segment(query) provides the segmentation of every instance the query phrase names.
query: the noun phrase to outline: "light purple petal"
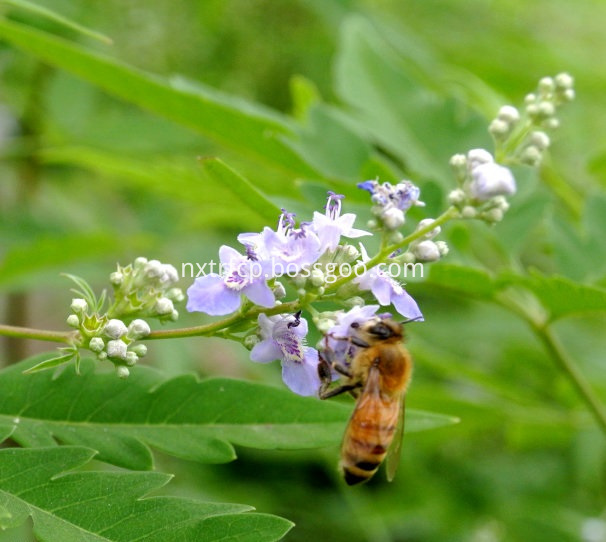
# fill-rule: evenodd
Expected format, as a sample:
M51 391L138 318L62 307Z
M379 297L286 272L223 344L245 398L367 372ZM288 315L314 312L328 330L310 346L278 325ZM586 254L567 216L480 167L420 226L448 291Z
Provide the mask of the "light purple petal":
M232 313L239 308L241 299L239 293L226 287L223 280L219 275L212 273L196 279L187 291L188 299L186 309L191 312L204 312L210 315L224 315Z
M219 255L221 263L226 266L235 268L241 261L245 260L245 256L241 254L235 249L226 245L222 245L219 250Z
M281 351L277 343L272 339L267 339L256 344L251 351L250 358L253 361L263 363L267 363L281 358Z
M264 281L257 281L259 282L254 282L243 288L243 293L254 303L263 307L273 307L275 303L275 298L272 291Z
M320 385L320 380L317 369L318 361L318 354L316 350L306 346L303 363L289 362L282 362L282 378L286 385L294 392L303 396L310 396L317 395Z
M421 312L415 300L404 290L402 293L392 296L392 302L398 313L410 319L418 319L422 322L424 320Z
M393 290L390 277L384 276L376 279L372 285L371 291L377 300L381 305L389 305L392 301L392 296Z

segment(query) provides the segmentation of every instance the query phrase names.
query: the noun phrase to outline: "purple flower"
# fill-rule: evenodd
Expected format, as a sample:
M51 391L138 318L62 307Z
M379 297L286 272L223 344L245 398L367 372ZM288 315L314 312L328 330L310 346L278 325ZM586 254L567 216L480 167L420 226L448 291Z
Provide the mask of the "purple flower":
M262 312L257 319L262 340L254 346L251 352L251 361L265 363L280 359L282 364L282 378L286 385L294 392L303 396L316 395L320 386L320 381L318 373L318 352L313 348L305 346L305 339L308 329L306 320L298 315L279 315L268 317Z
M373 203L386 209L395 208L405 212L414 205L424 206L424 204L419 201L420 189L409 181L404 180L395 185L386 182L382 184L375 180L369 180L358 184L358 188L368 191L371 195Z
M320 240L308 224L302 223L297 230L294 226L294 214L283 211L278 223L277 232L266 226L261 233L243 233L238 236L238 241L245 245L248 253L252 254L260 261L269 262L271 269L271 276L277 276L287 273L291 274L299 271L304 267L312 264L318 259L322 252Z
M327 250L335 250L339 243L341 236L351 238L355 238L372 234L365 231L353 228L353 224L357 216L352 213L347 213L341 216L341 201L344 196L329 192L329 194L324 214L315 211L311 227L318 237L321 244L321 253Z
M370 290L379 303L384 306L392 304L400 314L408 318L413 319L423 320L422 314L416 302L405 290L399 283L381 268L380 264L368 270L360 276L355 278L353 282L358 284L361 290ZM363 246L361 244L362 258L363 261L368 261L368 256Z
M260 262L249 259L231 247L223 245L219 252L222 274L213 273L197 278L187 291L188 297L186 308L189 312L198 311L213 315L225 315L233 312L240 307L242 293L254 303L264 307L272 307L275 303L274 295L266 282L269 273L266 262Z

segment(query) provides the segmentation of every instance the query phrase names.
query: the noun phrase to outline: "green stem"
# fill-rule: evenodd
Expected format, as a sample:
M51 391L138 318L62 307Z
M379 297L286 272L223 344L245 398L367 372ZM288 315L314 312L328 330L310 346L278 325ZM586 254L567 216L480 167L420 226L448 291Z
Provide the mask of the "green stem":
M592 413L603 432L606 436L606 411L600 400L573 359L564 349L561 343L548 326L544 325L537 325L531 321L533 331L540 340L556 362L572 383L589 409Z
M34 329L30 328L7 325L0 324L0 335L5 336L22 339L30 339L70 344L73 336L73 332L61 332L55 331Z
M377 265L386 261L391 254L395 251L406 246L412 242L423 237L423 236L452 219L459 216L459 211L454 207L450 207L430 224L424 227L419 229L407 236L398 243L383 248L372 258L363 264L366 270L368 270ZM342 277L326 288L325 295L334 292L343 285L352 280L357 276L354 274L346 277Z

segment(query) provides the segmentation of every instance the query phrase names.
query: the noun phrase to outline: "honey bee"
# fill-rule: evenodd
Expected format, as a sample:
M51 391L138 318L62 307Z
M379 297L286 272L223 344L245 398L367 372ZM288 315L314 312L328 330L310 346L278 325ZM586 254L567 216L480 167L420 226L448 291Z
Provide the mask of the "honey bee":
M319 373L322 382L319 392L320 399L326 399L348 391L357 398L356 405L346 428L341 447L340 468L348 485L353 485L370 480L386 457L387 480L392 481L399 463L401 442L403 436L405 407L404 398L412 373L412 358L403 343L404 332L403 325L390 319L376 318L361 324L353 322L353 335L342 340L349 340L356 348L350 366L320 357ZM346 378L344 383L331 389L331 367ZM331 352L327 348L325 356Z

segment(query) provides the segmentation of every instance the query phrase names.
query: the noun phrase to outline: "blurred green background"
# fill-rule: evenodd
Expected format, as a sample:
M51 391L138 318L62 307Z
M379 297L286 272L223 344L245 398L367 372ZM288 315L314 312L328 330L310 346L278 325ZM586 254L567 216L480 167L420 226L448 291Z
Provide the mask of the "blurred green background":
M38 3L111 37L114 45L100 43L30 14L9 11L9 19L68 39L136 68L168 78L177 89L195 80L229 95L238 108L251 101L295 128L297 150L311 168L288 171L257 161L237 144L137 108L136 87L127 100L4 43L0 44L0 286L3 323L62 330L71 297L61 271L84 276L101 290L117 261L125 264L140 255L174 264L209 261L241 231L258 231L266 222L254 210L240 205L229 189L203 176L197 157L218 156L247 177L279 206L294 209L302 220L322 206L327 188L347 194L346 208L369 218L364 195L356 194L355 183L378 175L407 175L420 184L430 214L442 210L449 187L447 159L453 153L491 144L484 128L501 103L519 104L541 77L567 71L575 77L578 99L563 111L549 160L538 175L516 170L520 189L504 222L495 227L461 222L445 229L451 249L447 262L524 273L531 267L589 284L606 285L606 245L604 238L606 135L604 120L606 3L596 0L565 1L317 0L278 2L266 0L51 0ZM207 500L246 503L297 523L285 540L382 541L606 541L606 440L568 382L523 322L499 307L452 294L430 282L416 281L408 287L421 306L427 322L410 328L410 348L417 364L407 406L461 417L459 426L406 436L400 472L391 485L380 475L364 488L344 488L336 474L337 449L295 453L239 450L239 460L228 465L200 465L159 456L157 469L176 474L169 491ZM148 361L170 375L187 371L281 383L278 367L253 365L242 347L225 341L204 338L153 342ZM606 398L603 311L565 319L555 327L601 398ZM48 345L2 340L2 360L11 363ZM182 312L181 326L199 324L203 317Z

